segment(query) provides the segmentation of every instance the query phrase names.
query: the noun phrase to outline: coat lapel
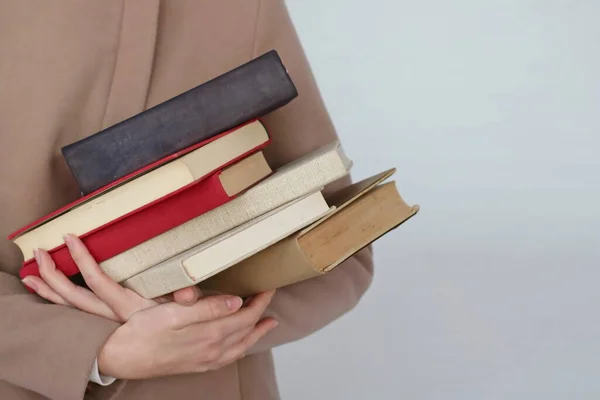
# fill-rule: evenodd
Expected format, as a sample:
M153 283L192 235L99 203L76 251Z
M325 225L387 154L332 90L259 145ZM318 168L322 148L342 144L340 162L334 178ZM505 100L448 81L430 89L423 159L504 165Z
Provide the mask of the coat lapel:
M103 128L111 126L145 110L153 63L158 28L159 0L124 0L116 60L111 87L106 106L105 114L103 120Z

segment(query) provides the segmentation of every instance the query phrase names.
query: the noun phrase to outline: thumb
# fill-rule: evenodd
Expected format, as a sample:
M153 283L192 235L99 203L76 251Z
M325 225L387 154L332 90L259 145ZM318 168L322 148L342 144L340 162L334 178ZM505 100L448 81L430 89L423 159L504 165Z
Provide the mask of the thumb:
M201 290L196 286L187 287L173 292L173 298L175 302L181 305L185 306L194 304L199 298L203 297Z

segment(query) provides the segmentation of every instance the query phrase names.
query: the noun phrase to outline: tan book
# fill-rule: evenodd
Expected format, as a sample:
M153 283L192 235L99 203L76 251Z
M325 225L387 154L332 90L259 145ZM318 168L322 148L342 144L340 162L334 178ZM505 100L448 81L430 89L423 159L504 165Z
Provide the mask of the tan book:
M330 183L348 174L352 164L339 142L335 141L304 156L278 169L272 175L229 202L204 214L100 263L101 268L115 281L120 282L180 254L228 231L292 201L320 189Z
M398 192L394 181L386 183L380 183L396 171L392 169L352 185L328 197L328 202L335 210L304 229L200 283L200 287L204 290L247 296L261 292L282 287L324 274L332 270L359 251L408 220L419 211L419 205L411 206L407 205Z
M267 143L269 139L268 133L260 122L256 121L222 136L191 152L111 189L71 208L66 208L40 225L33 224L26 230L18 234L13 240L21 249L25 261L30 260L34 257L33 250L38 247L49 251L64 244L63 236L68 233L81 236L120 218L142 207L166 196L198 180ZM235 174L230 170L229 174Z
M153 298L170 293L182 288L194 285L222 271L279 241L320 218L331 210L320 191L294 201L230 231L162 263L146 270L122 282L123 286L131 289L146 298Z

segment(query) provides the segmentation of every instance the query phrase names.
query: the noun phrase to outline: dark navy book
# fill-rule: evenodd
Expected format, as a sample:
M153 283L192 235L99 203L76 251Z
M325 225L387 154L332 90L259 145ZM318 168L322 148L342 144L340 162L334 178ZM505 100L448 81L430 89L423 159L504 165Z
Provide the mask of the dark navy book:
M155 162L195 144L199 143L253 119L259 118L290 102L299 94L276 50L272 50L238 67L130 118L62 148L62 153L81 190L82 195L87 195L127 176Z

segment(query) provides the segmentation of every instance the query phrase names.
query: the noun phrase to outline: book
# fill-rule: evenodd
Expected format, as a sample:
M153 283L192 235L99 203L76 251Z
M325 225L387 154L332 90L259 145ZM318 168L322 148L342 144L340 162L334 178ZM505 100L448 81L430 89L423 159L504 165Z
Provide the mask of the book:
M92 193L154 162L211 137L240 125L247 121L259 118L285 105L297 96L297 91L278 54L274 49L256 58L181 94L101 131L63 147L61 151L83 195Z
M330 208L320 190L285 205L222 235L123 281L122 285L147 298L153 298L173 292L182 288L194 285L226 269L313 222L329 212Z
M262 151L258 151L194 184L188 185L157 200L109 222L79 236L97 262L101 262L185 222L227 203L246 190L270 175L272 171L267 163ZM57 266L66 276L72 276L80 272L63 242L49 251ZM20 271L20 276L39 275L38 266L34 257L24 264ZM52 231L53 236L65 233L77 232L78 227L76 223L68 230ZM82 220L97 216L83 215ZM36 241L31 241L33 248ZM96 211L90 209L91 213Z
M263 125L258 121L254 121L230 132L162 165L148 171L133 179L114 187L108 191L86 199L80 199L42 218L10 235L9 239L20 247L25 261L32 259L34 248L53 249L63 244L63 235L67 233L81 236L165 197L187 186L198 182L217 170L227 166L249 154L265 147L270 139Z
M334 141L281 167L270 176L234 199L216 208L126 251L100 263L100 268L114 280L119 282L177 255L287 203L310 193L348 174L352 165L339 141Z
M381 183L394 173L396 169L391 169L363 180L327 197L328 204L335 209L319 220L296 233L200 283L199 287L206 292L221 292L245 297L258 293L282 287L316 277L331 271L358 252L393 230L417 214L420 209L419 205L408 206L400 195L394 181Z

